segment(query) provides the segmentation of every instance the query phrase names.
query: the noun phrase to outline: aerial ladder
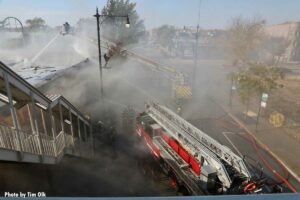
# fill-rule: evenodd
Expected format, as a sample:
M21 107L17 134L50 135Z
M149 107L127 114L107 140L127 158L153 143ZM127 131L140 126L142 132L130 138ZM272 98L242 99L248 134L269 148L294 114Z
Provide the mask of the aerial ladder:
M203 165L207 165L215 169L217 173L217 177L222 185L222 192L225 193L230 189L236 186L240 186L248 183L251 179L251 175L247 168L245 163L243 159L238 156L227 147L221 144L182 118L166 107L158 104L159 103L148 103L146 107L146 113L158 123L170 136L174 138L198 161ZM154 139L154 143L156 143L155 138Z
M123 49L122 54L134 59L142 63L143 64L147 64L148 68L153 71L160 72L163 76L165 78L171 81L171 94L172 98L176 101L187 101L191 99L192 97L192 90L190 85L187 80L187 77L181 72L170 66L166 66L156 62L150 59L125 49Z
M104 54L104 59L108 62L110 58L116 55L120 55L134 59L142 64L150 70L155 72L159 72L162 77L169 80L171 83L171 96L174 100L176 104L180 104L177 106L180 106L186 102L192 99L192 88L188 82L187 77L181 72L170 66L166 66L144 56L142 56L134 52L124 48L122 48L120 43L117 44L110 41L104 40L100 40L107 46L103 45L100 47L106 48L108 52ZM87 38L86 39L95 44L97 42L95 39Z

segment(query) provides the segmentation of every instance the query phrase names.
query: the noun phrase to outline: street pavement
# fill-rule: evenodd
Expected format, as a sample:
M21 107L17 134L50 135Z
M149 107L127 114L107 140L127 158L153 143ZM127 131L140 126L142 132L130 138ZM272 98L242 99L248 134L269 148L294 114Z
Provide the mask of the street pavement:
M209 98L208 103L214 102L214 106L209 106L209 104L205 103L198 112L204 112L207 117L210 112L216 113L216 107L220 107L223 112L223 115L229 115L233 123L231 123L231 129L227 132L232 132L234 133L229 133L219 141L228 141L228 138L233 140L229 146L232 149L237 149L243 153L251 153L253 157L260 161L268 175L276 180L278 178L271 169L278 171L279 173L282 168L289 172L289 182L295 187L297 191L300 191L300 185L296 175L300 168L300 159L297 159L297 155L300 150L300 145L296 140L283 133L281 129L273 129L266 120L261 117L258 128L258 132L255 132L255 119L243 121L244 117L243 112L246 107L237 102L239 101L234 101L232 110L228 109L230 85L229 81L225 79L228 72L218 62L201 65L201 61L200 63L197 77L201 77L198 81L198 87L202 85L200 84L204 82L206 87L204 95L200 96L196 94L194 101L198 103L204 98ZM256 147L252 144L251 144L255 149L249 149L246 144L240 144L237 138L241 136L241 134L237 133L233 124L237 124L237 122L242 122L236 127L239 127L241 132L253 138L262 151L262 153L257 152ZM273 164L271 167L261 159L262 158ZM287 175L287 171L280 175ZM193 91L196 93L202 93L199 91ZM207 76L203 76L204 72ZM203 111L209 109L210 111ZM222 116L220 111L220 116ZM235 148L232 144L236 146Z
M202 101L203 105L198 107L199 109L195 110L194 114L190 115L189 121L201 130L210 136L217 140L222 144L230 148L234 152L238 155L242 157L246 156L246 160L248 164L253 165L253 170L250 166L250 170L258 176L262 169L263 176L268 178L268 183L280 183L283 181L274 174L274 170L278 173L283 177L287 178L290 183L298 190L300 189L300 185L298 181L289 174L284 166L279 162L267 151L242 127L227 114L224 109L211 99L208 97L206 101ZM284 192L291 192L291 190L283 183ZM208 118L206 113L212 111L213 111L214 115L211 114Z

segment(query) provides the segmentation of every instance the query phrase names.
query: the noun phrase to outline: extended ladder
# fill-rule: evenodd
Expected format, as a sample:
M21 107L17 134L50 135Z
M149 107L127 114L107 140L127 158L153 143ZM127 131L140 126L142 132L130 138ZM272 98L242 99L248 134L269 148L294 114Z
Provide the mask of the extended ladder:
M199 160L201 160L201 155L210 163L208 164L214 165L218 172L219 177L225 187L229 188L232 182L231 178L229 176L225 167L220 160L224 161L231 166L244 176L247 178L251 177L250 173L247 168L242 158L238 156L225 146L221 144L203 132L198 129L188 122L180 117L172 111L164 106L160 105L156 103L151 104L147 104L147 108L146 112L160 124L170 135L176 139L191 153Z

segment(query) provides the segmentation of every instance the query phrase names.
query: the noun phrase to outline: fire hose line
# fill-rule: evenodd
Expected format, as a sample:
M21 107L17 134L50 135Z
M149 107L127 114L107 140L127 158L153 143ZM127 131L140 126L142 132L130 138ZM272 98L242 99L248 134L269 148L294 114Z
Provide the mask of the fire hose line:
M282 176L272 168L272 167L263 157L259 151L259 149L256 143L254 138L250 135L249 134L248 137L246 137L242 135L238 134L238 136L242 137L242 138L247 140L251 143L255 150L256 150L257 154L262 161L268 168L273 173L281 180L281 182L273 183L274 184L281 184L286 183L293 192L296 191L293 187L287 180L289 176L289 174L288 172L282 164L275 158L271 155L271 156L280 166L283 172L284 174L285 172L285 177ZM226 125L223 121L220 123L225 129L230 130L227 124ZM251 137L250 139L249 136ZM264 150L263 148L262 150Z
M252 138L254 137L248 134L246 135L248 136L244 136L240 134L237 135L241 137L242 137L252 144L252 145L256 151L257 153L257 155L261 156L263 158L262 154L258 151L261 150L265 152L272 157L273 160L277 162L280 167L282 171L285 175L284 174L286 181L289 177L289 174L285 167L283 166L281 162L276 159L273 155L269 154L266 150L261 147L257 146L257 142L256 142L255 138ZM281 180L280 178L281 182L273 183L274 184L282 184L285 182ZM265 159L263 160L261 159L265 164L264 160L268 163ZM270 163L269 166L271 166ZM273 170L272 171L273 173Z
M283 170L283 171L287 172L286 178L282 177L277 171L272 168L270 164L266 161L258 150L257 143L256 145L256 140L251 134L246 131L247 135L252 138L251 139L252 143L257 153L260 158L268 168L270 170L283 182L295 193L297 193L296 189L293 187L291 183L287 180L289 175L289 174L286 169L278 159L276 158L271 154L270 155L281 167ZM226 129L228 129L228 126L224 124L224 121L223 123L222 122L223 126L225 126ZM263 148L263 150L267 152L266 149ZM241 128L240 125L239 128ZM250 139L251 138L247 139L250 140Z
M284 177L287 181L289 178L289 173L286 169L281 163L281 162L276 159L273 155L269 154L272 158L274 160L278 163L282 171L285 174ZM259 150L258 147L259 148L265 152L268 153L265 149L261 149L261 147L257 146L257 143L253 137L251 141L251 139L248 139L249 142L250 140L255 149L254 143L256 145L257 149L257 151ZM285 182L283 181L279 182L281 183L273 183L276 184L282 184Z
M285 172L285 178L287 181L289 177L289 173L288 172L283 165L282 166L280 162L279 162L272 156L273 159L279 164L281 169L284 174ZM280 185L286 182L282 181L282 179L280 179L280 182L266 183L266 184L271 186L274 185L278 184ZM258 151L258 149L256 150L254 145L252 141L253 140L248 139L250 138L244 137L243 138L249 141L249 143L250 141L252 145L255 150ZM274 170L271 170L272 173L274 173ZM260 160L263 160L260 158L259 156ZM240 135L239 135L239 136L243 137Z
M288 171L286 169L278 159L274 157L274 156L270 154L264 149L262 147L262 150L269 154L272 157L272 159L276 161L279 165L282 170L283 173L285 173L285 179L288 179L289 175ZM249 134L246 135L249 137L246 137L240 134L237 135L243 138L252 143L252 146L258 151L257 143L255 141L255 138ZM228 130L229 130L228 126L223 121L222 123L223 127L224 127ZM282 180L280 184L284 183ZM233 123L232 124L237 126L239 126ZM256 145L255 147L254 143L254 141ZM280 183L275 183L278 184Z
M248 193L256 189L257 188L256 184L252 182L253 183L249 183L249 184L245 186L244 191L246 193Z
M251 140L254 147L259 157L268 169L271 171L281 180L295 193L297 193L296 189L295 189L289 181L278 173L277 171L273 169L269 162L265 160L265 159L259 151L259 150L255 141L253 137L252 140Z

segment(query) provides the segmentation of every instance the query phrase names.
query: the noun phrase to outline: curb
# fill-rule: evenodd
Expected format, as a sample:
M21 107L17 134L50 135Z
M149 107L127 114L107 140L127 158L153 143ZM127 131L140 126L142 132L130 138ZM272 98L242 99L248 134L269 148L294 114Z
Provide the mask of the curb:
M260 146L261 146L270 154L279 162L280 162L281 165L285 167L290 174L300 183L300 178L293 170L289 168L285 162L281 159L265 144L256 137L255 134L251 133L253 132L249 130L248 127L235 116L226 108L222 105L216 102L228 115L242 127L246 130L247 133L251 135Z

